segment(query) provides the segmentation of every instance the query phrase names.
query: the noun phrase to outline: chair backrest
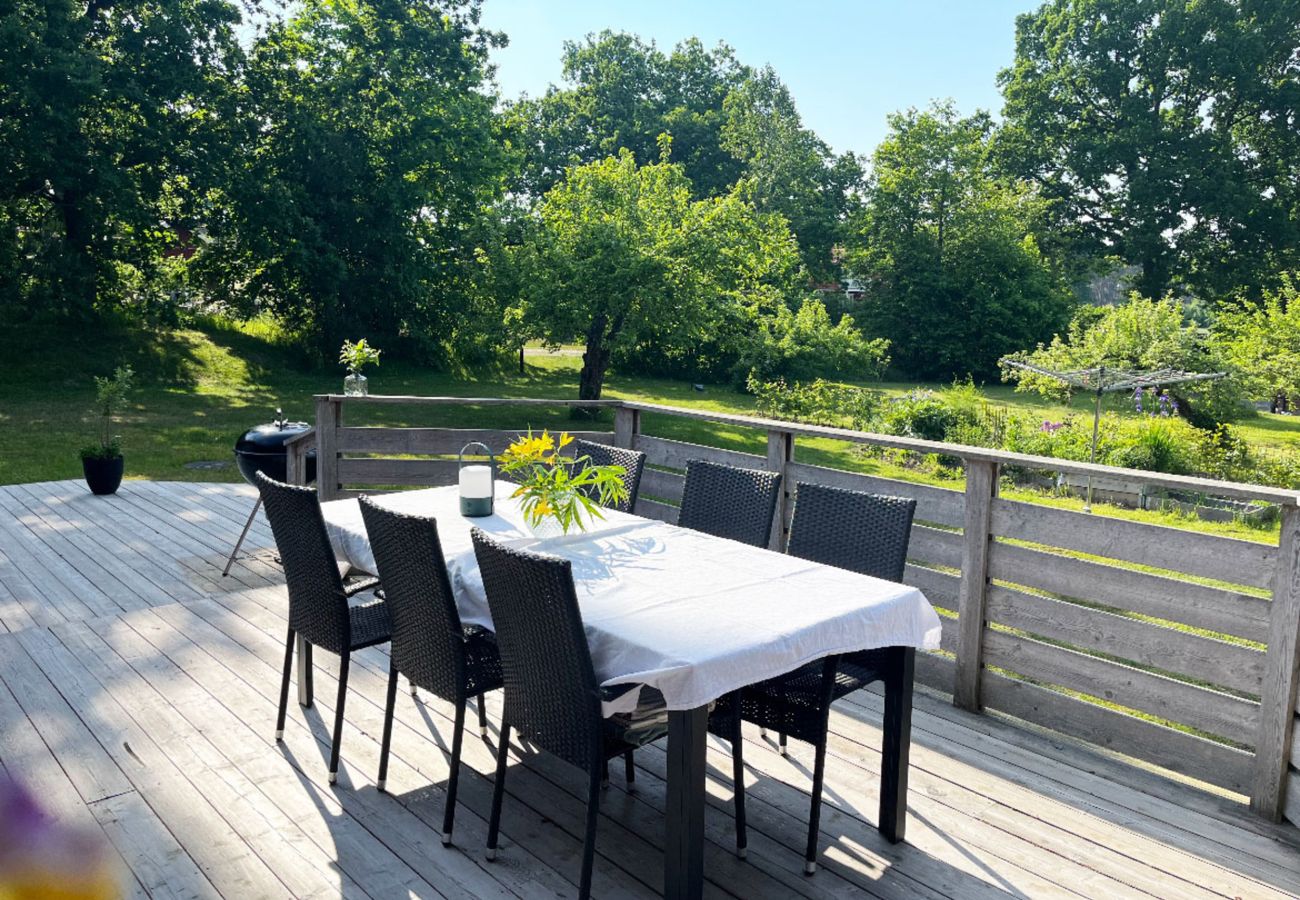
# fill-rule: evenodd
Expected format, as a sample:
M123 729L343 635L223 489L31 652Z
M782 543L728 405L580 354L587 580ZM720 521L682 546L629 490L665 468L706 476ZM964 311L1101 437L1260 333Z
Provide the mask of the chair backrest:
M504 546L475 527L472 537L496 634L504 682L504 722L517 730L522 738L589 772L602 762L602 723L599 690L575 593L569 560Z
M339 654L350 647L351 625L347 599L335 555L331 546L315 489L283 484L258 471L256 482L276 543L288 586L290 626L311 644Z
M582 440L573 442L575 457L588 457L588 465L600 466L613 465L622 466L625 471L621 478L628 495L626 500L613 506L617 510L630 513L634 510L640 483L646 460L646 455L638 451ZM598 499L595 491L588 491L593 500Z
M360 506L392 622L391 649L393 666L415 684L452 702L461 699L465 688L465 659L464 632L450 584L436 524L434 519L397 513L374 504L368 497L361 497Z
M776 504L780 491L781 477L778 473L734 467L698 460L690 460L687 464L683 496L677 525L760 547L768 546Z
M879 495L809 483L797 483L795 507L787 551L791 555L895 582L902 582L916 503L914 499Z

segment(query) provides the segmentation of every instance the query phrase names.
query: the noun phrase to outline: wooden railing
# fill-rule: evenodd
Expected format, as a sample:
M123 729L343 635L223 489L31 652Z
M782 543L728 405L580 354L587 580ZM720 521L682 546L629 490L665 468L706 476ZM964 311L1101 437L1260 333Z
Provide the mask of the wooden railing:
M1300 822L1300 535L1300 492L1145 472L1141 481L1152 486L1275 503L1281 507L1281 543L1273 545L999 498L1000 473L1008 466L1130 478L1136 473L1109 467L846 430L635 402L602 401L613 413L613 430L574 432L588 439L641 450L649 461L636 512L674 522L688 459L702 459L781 472L785 488L770 545L783 549L801 481L914 497L918 505L905 580L922 589L943 616L942 650L917 659L917 678L969 710L989 709L1075 737L1249 797L1252 807L1267 818ZM471 439L502 449L519 430L410 427L356 427L343 423L347 409L394 404L417 406L513 407L589 406L575 401L408 397L350 397L318 396L316 429L291 444L290 472L302 474L307 449L317 447L317 486L323 501L367 490L454 483L457 451ZM963 491L808 464L797 458L800 440L879 446L961 458L967 475ZM729 435L748 434L754 453L690 443L662 436L683 418L714 423Z

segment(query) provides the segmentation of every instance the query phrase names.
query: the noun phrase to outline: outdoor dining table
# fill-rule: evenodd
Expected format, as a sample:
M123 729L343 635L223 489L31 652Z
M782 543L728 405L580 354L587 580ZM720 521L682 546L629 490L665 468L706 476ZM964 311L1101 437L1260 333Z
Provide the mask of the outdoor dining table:
M664 897L697 898L702 895L707 723L711 703L734 690L785 673L824 656L886 647L884 738L878 829L892 842L904 836L914 649L938 647L941 625L937 615L920 590L609 509L582 532L541 538L531 533L509 484L497 483L494 515L471 518L460 515L456 486L378 495L374 501L392 510L436 518L451 585L464 624L492 625L470 537L473 526L508 544L569 559L596 674L603 686L638 685L658 689L668 710L666 827ZM326 527L338 558L359 571L375 574L375 564L356 499L323 503ZM640 691L628 690L604 705L606 715L633 710Z

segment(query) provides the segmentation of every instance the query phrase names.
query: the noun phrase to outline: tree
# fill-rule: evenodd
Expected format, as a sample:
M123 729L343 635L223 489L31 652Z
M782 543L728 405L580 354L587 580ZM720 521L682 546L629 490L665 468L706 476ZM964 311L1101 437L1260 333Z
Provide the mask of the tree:
M1160 297L1177 285L1220 296L1242 290L1256 299L1273 274L1300 262L1300 124L1297 120L1295 48L1300 44L1300 3L1295 0L1052 0L1017 19L1015 63L1000 74L1006 123L999 141L1009 170L1037 184L1051 202L1058 227L1083 254L1115 256L1142 269L1133 286L1143 296Z
M598 400L613 355L647 342L663 347L687 347L710 340L719 322L733 321L744 296L757 305L784 303L784 293L799 276L797 250L782 219L759 213L737 196L692 200L690 183L681 166L664 161L639 167L629 150L618 156L574 168L542 199L535 245L519 252L533 261L534 270L515 314L531 331L553 345L577 339L585 345L578 398Z
M1225 359L1236 368L1243 383L1257 397L1300 397L1300 284L1295 275L1283 274L1279 291L1266 293L1264 300L1258 306L1220 311L1215 323L1215 341Z
M212 243L201 262L213 291L243 313L270 311L323 355L357 334L431 358L438 358L467 322L476 320L482 293L475 290L481 248L492 227L483 212L502 193L507 162L496 129L487 81L486 52L500 38L477 27L479 0L404 2L400 0L305 0L289 20L273 24L253 47L226 187L210 224Z
M911 376L931 378L990 373L1001 355L1044 338L1067 321L1071 300L1058 274L1039 249L1035 236L1042 206L1025 184L999 180L990 158L991 119L984 113L961 119L950 102L923 111L911 110L889 116L891 132L875 152L865 208L855 243L849 249L849 267L866 287L861 320L869 334L889 339L896 362Z
M8 286L0 300L0 313L15 317L82 318L136 301L158 271L167 250L186 240L195 225L196 206L213 184L213 157L218 151L215 124L223 116L243 58L233 32L240 19L240 5L232 0L12 0L0 7L0 279Z
M657 159L659 135L673 135L673 152L700 198L727 193L742 172L742 164L722 147L721 132L726 119L723 106L728 93L744 79L745 71L725 44L709 51L695 37L679 44L669 54L635 36L606 30L581 42L565 42L563 54L563 78L568 87L552 86L541 98L524 98L510 105L506 114L513 140L519 143L525 156L516 188L538 198L562 179L568 167L598 161L627 148L642 163Z
M836 281L839 272L832 253L845 237L845 224L856 203L863 179L862 165L852 153L836 156L814 132L804 127L788 89L769 66L749 76L728 94L724 105L726 120L722 133L723 146L746 165L741 182L746 195L760 211L781 213L798 239L805 268L819 281Z

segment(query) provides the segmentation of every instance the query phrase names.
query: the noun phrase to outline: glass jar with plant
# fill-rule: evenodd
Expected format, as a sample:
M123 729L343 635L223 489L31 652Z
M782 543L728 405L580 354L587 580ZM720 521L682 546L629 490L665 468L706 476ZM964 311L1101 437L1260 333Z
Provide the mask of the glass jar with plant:
M344 382L344 394L348 396L366 396L368 392L368 381L365 375L361 374L363 369L369 366L377 366L379 362L380 350L371 346L363 338L355 342L345 340L340 352L339 361L349 370Z
M519 485L512 496L519 500L526 522L538 538L585 530L593 519L604 519L601 506L611 506L627 499L627 488L622 479L626 469L617 465L593 465L587 456L566 455L564 451L574 439L564 432L557 439L546 431L536 437L530 430L526 437L520 437L501 454L499 470Z
M123 478L124 468L120 437L113 433L115 418L125 405L133 385L134 373L130 366L118 366L111 377L95 376L96 398L95 410L98 421L98 433L96 442L85 446L80 451L85 479L92 492L97 495L115 494Z

